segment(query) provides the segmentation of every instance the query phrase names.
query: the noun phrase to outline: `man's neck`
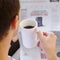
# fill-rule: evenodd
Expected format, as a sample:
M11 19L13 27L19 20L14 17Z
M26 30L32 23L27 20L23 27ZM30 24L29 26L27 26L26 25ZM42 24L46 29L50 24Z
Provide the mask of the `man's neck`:
M12 34L7 35L1 42L0 40L0 60L9 60L8 57L8 53L10 46L10 45Z
M0 60L9 60L8 55L9 54L5 54L5 50L2 54L2 52L0 52Z

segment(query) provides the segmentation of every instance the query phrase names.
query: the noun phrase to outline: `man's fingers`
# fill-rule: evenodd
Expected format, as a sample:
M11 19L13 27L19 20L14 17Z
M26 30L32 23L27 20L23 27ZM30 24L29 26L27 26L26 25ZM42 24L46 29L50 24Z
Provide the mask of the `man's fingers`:
M37 34L40 40L43 40L43 33L41 31L37 31Z
M43 44L47 44L47 40L46 36L43 35L43 32L39 31L37 32L39 39L40 37L40 42Z
M52 38L53 40L57 40L57 36L52 32L49 33L47 38Z
M48 33L47 32L43 32L43 35L47 37L48 35Z

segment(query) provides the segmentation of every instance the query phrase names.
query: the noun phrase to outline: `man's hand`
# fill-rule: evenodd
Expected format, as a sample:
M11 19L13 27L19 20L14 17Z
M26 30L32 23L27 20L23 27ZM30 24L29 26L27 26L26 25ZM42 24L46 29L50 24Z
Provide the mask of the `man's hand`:
M37 33L40 39L40 41L42 44L48 58L48 60L56 60L56 42L57 38L55 34L51 32L50 33L42 32L38 31Z

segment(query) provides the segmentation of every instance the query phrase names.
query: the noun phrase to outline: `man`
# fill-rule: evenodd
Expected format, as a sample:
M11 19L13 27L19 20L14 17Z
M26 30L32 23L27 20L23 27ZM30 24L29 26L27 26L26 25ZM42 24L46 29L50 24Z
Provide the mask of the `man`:
M10 47L10 43L12 39L12 38L16 32L18 28L19 20L18 21L19 15L19 11L20 7L19 0L0 0L0 60L9 60L8 56L8 52ZM40 40L46 52L47 56L49 60L56 60L56 35L55 37L54 33L41 33L39 30L37 33L40 38Z
M9 60L8 56L8 52L10 47L10 43L12 39L12 38L15 34L13 33L16 33L18 27L19 21L18 19L19 17L18 18L19 14L20 7L19 0L0 0L0 60Z

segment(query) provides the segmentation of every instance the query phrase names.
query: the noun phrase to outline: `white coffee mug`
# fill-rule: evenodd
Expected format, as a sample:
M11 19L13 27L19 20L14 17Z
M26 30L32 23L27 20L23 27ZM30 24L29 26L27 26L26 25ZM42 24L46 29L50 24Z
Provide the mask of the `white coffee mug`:
M37 42L37 35L36 31L35 31L38 25L36 20L32 19L24 19L26 20L22 20L20 24L20 27L21 31L20 29L21 32L23 45L27 48L32 48L36 46ZM34 27L31 27L32 26ZM29 28L26 28L27 27Z

